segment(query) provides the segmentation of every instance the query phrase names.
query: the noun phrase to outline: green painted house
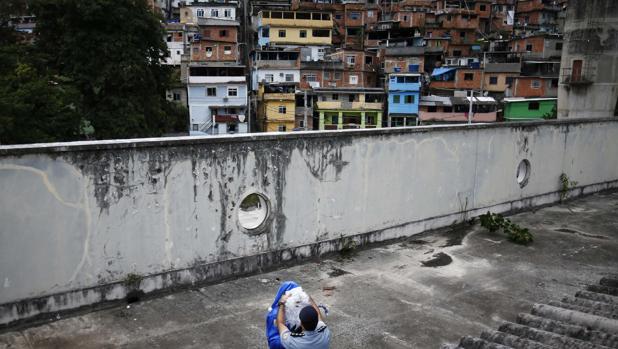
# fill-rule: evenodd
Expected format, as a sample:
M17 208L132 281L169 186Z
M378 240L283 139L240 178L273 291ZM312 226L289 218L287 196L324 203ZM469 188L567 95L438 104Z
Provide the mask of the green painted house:
M554 115L557 102L557 98L527 98L515 97L513 98L506 98L503 100L504 106L504 119L507 121L518 121L543 119L547 115Z

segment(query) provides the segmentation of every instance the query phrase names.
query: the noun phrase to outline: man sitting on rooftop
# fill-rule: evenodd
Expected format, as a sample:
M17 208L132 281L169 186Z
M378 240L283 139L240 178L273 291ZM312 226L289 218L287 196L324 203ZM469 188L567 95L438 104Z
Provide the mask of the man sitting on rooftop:
M301 325L303 332L299 333L293 333L285 326L285 305L288 295L283 295L278 302L279 306L276 321L277 326L281 339L281 343L285 349L303 349L307 348L318 349L328 349L330 342L330 331L326 325L322 320L322 316L319 309L314 301L310 298L311 305L305 306L300 312L299 316Z

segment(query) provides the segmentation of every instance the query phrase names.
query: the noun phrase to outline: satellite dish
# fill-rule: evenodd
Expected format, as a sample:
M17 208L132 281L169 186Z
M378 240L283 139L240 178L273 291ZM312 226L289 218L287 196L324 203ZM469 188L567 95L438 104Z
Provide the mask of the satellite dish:
M240 122L244 122L245 120L245 115L239 115L238 118Z

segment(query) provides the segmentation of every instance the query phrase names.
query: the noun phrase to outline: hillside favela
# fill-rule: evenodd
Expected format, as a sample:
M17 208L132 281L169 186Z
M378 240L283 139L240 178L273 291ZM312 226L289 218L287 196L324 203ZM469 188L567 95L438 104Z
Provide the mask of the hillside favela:
M1 0L0 5L0 348L213 348L324 349L328 348L543 349L618 349L618 0Z

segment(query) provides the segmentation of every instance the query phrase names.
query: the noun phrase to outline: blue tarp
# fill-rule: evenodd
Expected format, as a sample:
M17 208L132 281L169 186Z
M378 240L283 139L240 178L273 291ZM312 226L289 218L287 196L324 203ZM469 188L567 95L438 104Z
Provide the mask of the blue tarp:
M432 77L434 76L438 76L449 72L456 69L457 68L446 67L448 68L446 68L439 67L434 69L431 75Z
M286 292L299 286L294 281L285 281L280 287L275 297L271 307L272 309L266 316L266 334L269 346L270 349L284 349L281 343L279 334L277 326L274 324L274 320L276 319L278 311L278 303L281 296Z

